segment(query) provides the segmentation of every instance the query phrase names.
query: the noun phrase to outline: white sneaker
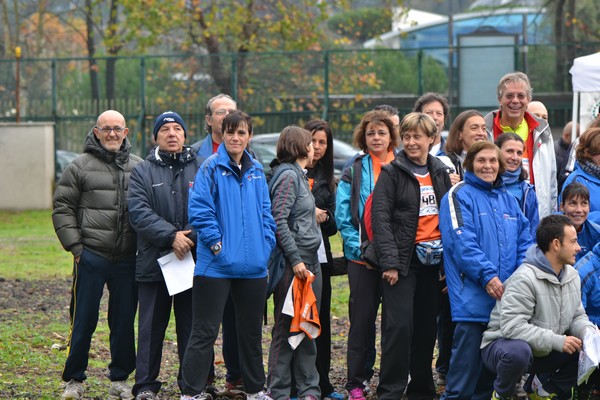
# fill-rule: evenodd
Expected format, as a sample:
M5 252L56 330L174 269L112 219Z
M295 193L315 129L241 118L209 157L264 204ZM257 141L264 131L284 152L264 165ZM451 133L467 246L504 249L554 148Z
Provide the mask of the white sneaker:
M179 398L182 400L213 400L213 397L209 394L205 392L201 392L203 393L194 396L184 395L183 395Z
M125 381L112 381L109 391L109 400L133 400L134 398L132 393L131 388Z
M83 382L79 382L74 380L70 380L66 385L63 393L60 399L67 400L78 400L82 399L84 391L84 386Z
M252 394L247 394L246 399L247 400L273 400L272 398L263 391L260 391L260 392Z

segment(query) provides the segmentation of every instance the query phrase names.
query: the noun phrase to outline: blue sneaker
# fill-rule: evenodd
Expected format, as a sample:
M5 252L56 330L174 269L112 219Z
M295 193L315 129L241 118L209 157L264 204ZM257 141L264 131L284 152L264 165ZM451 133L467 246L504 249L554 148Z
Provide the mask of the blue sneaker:
M345 400L345 396L343 394L333 391L335 392L332 392L322 398L324 400Z

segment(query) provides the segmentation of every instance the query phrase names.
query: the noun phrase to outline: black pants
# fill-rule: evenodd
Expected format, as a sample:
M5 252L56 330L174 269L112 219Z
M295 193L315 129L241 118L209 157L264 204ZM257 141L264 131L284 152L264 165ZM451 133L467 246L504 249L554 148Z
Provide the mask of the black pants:
M399 276L397 283L392 286L382 279L382 351L379 382L377 390L378 400L396 400L401 398L405 390L409 400L436 398L431 367L436 336L436 321L439 289L438 276L438 266L422 265L414 253L407 277ZM408 384L409 372L411 380Z
M379 305L381 301L381 271L369 269L365 266L348 260L348 277L350 289L349 310L350 325L347 348L347 381L345 387L349 391L357 387L363 388L363 381L369 381L373 375L373 368L375 361L376 321Z
M62 379L67 382L73 379L80 382L85 380L91 340L99 319L99 309L105 283L109 292L108 315L108 323L110 330L110 342L111 362L108 367L110 381L125 381L135 368L135 351L134 322L137 305L137 294L135 282L135 256L114 263L85 249L80 258L79 264L75 264L72 291L71 312L71 329L69 341L68 355L62 375Z
M331 361L331 297L332 293L331 282L331 272L327 264L322 264L322 287L321 300L319 312L319 316L321 327L321 333L315 340L317 351L316 367L319 374L319 385L323 396L333 393L334 389L330 381L329 376Z
M214 344L217 338L226 302L230 294L236 313L236 326L239 333L237 339L242 377L246 391L250 393L256 393L263 390L265 381L262 353L262 319L266 294L266 278L252 279L239 279L211 278L195 276L193 288L193 318L192 331L184 357L182 368L183 387L181 393L194 396L203 392L211 369Z
M157 380L160 370L165 333L170 319L171 305L173 306L175 317L178 352L180 366L177 377L179 386L181 389L181 364L190 335L192 323L192 289L188 290L170 297L165 284L163 280L162 282L138 282L139 313L138 322L138 350L136 362L135 384L132 390L134 396L145 390L150 390L157 394L163 384Z
M438 357L435 366L438 374L445 376L447 375L449 368L454 330L454 323L452 323L450 302L448 293L441 293L441 291L446 285L445 279L440 285L439 305L437 323L437 327L438 331L437 335L438 351Z
M236 313L231 294L226 303L222 323L222 353L226 369L226 382L234 382L241 378L238 343L237 340L236 317ZM214 379L214 370L212 376Z

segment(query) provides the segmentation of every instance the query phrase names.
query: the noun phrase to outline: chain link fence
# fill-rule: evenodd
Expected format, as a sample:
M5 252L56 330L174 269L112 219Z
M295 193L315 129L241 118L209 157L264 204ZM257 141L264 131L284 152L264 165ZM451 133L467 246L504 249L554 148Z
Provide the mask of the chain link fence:
M456 66L448 69L448 53L461 51L455 48L431 48L419 50L375 49L204 55L96 58L0 60L0 122L15 121L17 116L16 71L19 70L19 121L50 121L55 123L56 148L78 152L82 151L83 136L94 126L97 115L107 109L116 109L125 115L135 153L144 155L152 144L151 132L153 119L162 112L172 110L181 114L188 126L190 144L204 137L204 108L208 99L220 92L228 93L238 101L238 107L253 116L256 133L278 132L288 124L302 124L312 118L323 118L329 121L337 138L350 142L353 128L364 112L379 104L390 104L400 109L402 115L409 112L418 96L430 90L444 94L450 99L453 116L462 111L456 107L456 88L460 85ZM560 46L514 46L516 58L514 69L526 72L531 79L535 98L544 102L550 111L551 125L562 127L571 117L570 76L557 76L556 56ZM600 51L600 43L576 45L576 57Z

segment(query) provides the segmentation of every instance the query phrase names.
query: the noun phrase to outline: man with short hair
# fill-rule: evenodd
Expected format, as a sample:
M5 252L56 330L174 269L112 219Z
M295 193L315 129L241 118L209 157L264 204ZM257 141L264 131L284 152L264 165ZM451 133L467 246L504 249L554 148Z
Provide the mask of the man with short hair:
M556 398L560 400L571 398L571 389L576 385L579 353L582 349L582 340L588 332L595 334L596 328L589 320L582 305L579 274L572 266L580 249L575 228L566 216L553 214L541 220L536 233L537 242L528 249L523 263L506 282L504 294L493 309L487 329L484 333L481 345L483 361L486 367L497 374L492 399L509 398L515 394L516 386L525 372L529 372L530 376L524 387L532 400Z
M563 129L561 137L558 141L555 142L555 153L557 169L558 174L563 169L565 162L569 153L569 149L572 142L572 135L573 121L569 121ZM577 122L576 129L576 137L579 137L579 125Z
M191 147L200 157L207 158L217 151L218 146L222 143L222 121L229 112L233 110L237 110L237 104L235 100L226 94L221 93L208 100L205 109L205 129L208 134L206 138L193 144Z
M130 221L137 234L138 250L136 260L136 277L139 302L138 333L138 349L133 393L137 400L156 400L162 384L158 379L160 368L165 334L173 307L175 317L178 357L180 365L176 381L181 389L181 364L192 329L192 288L170 296L157 259L173 252L178 259L183 259L189 252L195 260L197 234L188 222L188 195L202 161L194 152L184 145L187 135L186 124L177 112L168 111L159 115L154 122L153 135L157 146L150 152L145 161L136 166L131 174L128 202Z
M438 129L429 153L434 156L445 156L445 139L441 136L445 123L449 116L449 105L447 99L439 93L428 92L418 98L413 108L413 112L420 112L429 115L434 121Z
M525 144L523 155L523 168L529 172L529 182L535 186L540 219L556 211L558 194L557 183L557 176L553 137L547 121L536 116L527 111L532 98L532 89L527 75L521 72L515 72L504 75L497 86L497 96L501 109L489 113L484 117L489 138L493 142L501 134L505 132L513 132L520 136Z
M545 106L542 102L538 101L531 101L527 107L527 111L536 116L546 121L548 121L548 112Z
M111 384L108 395L112 399L134 399L130 388L125 382L135 367L135 351L134 322L137 305L137 293L135 283L135 269L136 235L129 223L126 200L130 173L142 159L130 153L130 144L127 139L128 130L123 115L113 110L107 110L98 117L96 124L86 137L83 154L76 158L65 170L59 181L54 197L53 223L57 235L64 248L72 253L74 258L73 283L71 296L71 327L67 360L61 377L67 383L61 399L77 400L82 398L92 336L98 322L100 302L105 284L109 291L108 309L111 361L108 367Z

